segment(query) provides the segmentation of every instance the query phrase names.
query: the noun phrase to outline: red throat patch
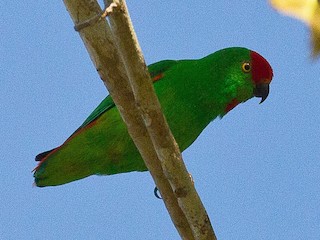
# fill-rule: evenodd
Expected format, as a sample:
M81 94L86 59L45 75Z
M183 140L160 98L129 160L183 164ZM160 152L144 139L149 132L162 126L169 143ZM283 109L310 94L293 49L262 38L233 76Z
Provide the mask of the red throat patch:
M226 107L225 109L225 113L229 112L230 111L238 105L239 103L237 99L233 99Z

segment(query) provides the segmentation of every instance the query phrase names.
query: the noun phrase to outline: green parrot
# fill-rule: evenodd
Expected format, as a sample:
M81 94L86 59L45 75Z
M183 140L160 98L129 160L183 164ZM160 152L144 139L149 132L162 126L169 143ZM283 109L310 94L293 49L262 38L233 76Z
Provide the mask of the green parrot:
M220 50L203 58L195 60L166 60L151 64L148 68L154 83L154 87L164 114L181 151L183 151L191 145L210 122L219 116L222 117L237 105L255 96L261 98L261 103L266 99L269 93L269 85L273 76L272 68L265 58L254 51L244 48L234 47ZM38 154L35 161L41 161L34 170L35 185L40 187L60 185L84 178L93 175L108 175L134 171L147 171L145 164L128 133L125 125L111 97L107 96L76 131L60 146L51 150Z

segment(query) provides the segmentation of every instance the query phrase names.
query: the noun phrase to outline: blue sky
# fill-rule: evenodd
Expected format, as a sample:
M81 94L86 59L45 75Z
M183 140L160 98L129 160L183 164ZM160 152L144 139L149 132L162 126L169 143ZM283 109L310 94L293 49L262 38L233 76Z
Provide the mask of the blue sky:
M177 1L173 2L157 1L128 1L129 9L147 64L166 59L199 58L222 48L233 46L247 47L260 53L273 65L274 75L269 98L259 106L259 99L253 99L237 107L221 120L213 121L192 146L182 154L207 210L218 239L320 239L320 157L319 61L311 61L309 51L309 32L306 26L294 19L279 15L264 1ZM0 239L180 239L162 202L153 196L154 184L148 172L123 174L103 177L94 176L58 187L38 188L32 186L33 180L31 171L36 165L34 158L36 154L59 145L76 129L107 94L105 89L97 74L65 8L62 1L35 1L23 2L13 0L2 5L0 29L0 64L1 70L0 93L0 129L1 133L0 160Z

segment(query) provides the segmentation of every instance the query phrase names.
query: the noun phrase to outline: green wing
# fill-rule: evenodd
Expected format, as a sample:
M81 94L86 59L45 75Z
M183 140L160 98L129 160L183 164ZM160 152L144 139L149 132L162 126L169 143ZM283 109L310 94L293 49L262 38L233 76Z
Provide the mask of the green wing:
M115 107L115 105L110 95L106 97L96 108L88 117L83 123L76 131L76 132L80 129L85 127L89 124L95 120L101 115L105 112L114 107Z
M93 122L95 120L105 112L114 107L115 107L115 105L111 97L112 96L107 96L97 107L89 116L83 123L75 132L75 133L80 129L85 127L89 124ZM148 67L151 78L153 79L166 71L171 67L177 63L177 61L173 60L165 60L149 65Z
M111 97L109 96L107 96L98 106L89 116L84 122L67 140L74 136L77 132L91 123L96 119L102 114L108 110L114 107L115 105ZM37 161L41 161L49 154L57 148L55 148L48 151L44 152L43 152L37 155L35 159Z
M112 96L107 96L96 108L88 117L83 123L69 138L73 137L78 131L87 126L98 118L104 113L115 106L115 105L111 97ZM148 67L150 75L154 82L158 81L159 80L163 77L164 72L166 71L178 63L178 61L172 60L165 60L149 65ZM36 161L41 161L51 152L57 148L41 153L36 156Z
M164 74L165 72L166 71L179 62L175 60L165 60L149 65L148 68L151 78L153 79L159 75L160 74Z

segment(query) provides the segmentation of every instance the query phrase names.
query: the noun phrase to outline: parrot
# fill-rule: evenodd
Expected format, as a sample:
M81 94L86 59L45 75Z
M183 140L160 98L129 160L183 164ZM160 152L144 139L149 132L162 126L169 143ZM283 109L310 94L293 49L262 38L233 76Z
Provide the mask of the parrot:
M273 71L267 60L258 53L243 47L230 47L215 52L205 57L198 59L170 60L163 60L147 66L164 115L181 152L188 148L197 138L210 122L218 117L222 118L236 106L254 97L261 98L260 104L269 96L269 86L273 77ZM34 183L37 187L56 186L82 179L92 175L110 175L135 171L142 172L148 170L132 139L131 138L115 104L110 96L107 96L96 108L76 131L60 146L48 151L38 154L35 160L40 162L33 171Z

